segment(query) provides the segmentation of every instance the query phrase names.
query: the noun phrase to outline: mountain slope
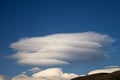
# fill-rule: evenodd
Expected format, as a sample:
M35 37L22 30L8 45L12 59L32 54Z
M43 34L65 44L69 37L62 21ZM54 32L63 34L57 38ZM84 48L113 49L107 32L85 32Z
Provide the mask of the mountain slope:
M120 71L115 71L117 72L109 73L102 73L90 75L85 76L81 77L78 77L70 80L120 80Z

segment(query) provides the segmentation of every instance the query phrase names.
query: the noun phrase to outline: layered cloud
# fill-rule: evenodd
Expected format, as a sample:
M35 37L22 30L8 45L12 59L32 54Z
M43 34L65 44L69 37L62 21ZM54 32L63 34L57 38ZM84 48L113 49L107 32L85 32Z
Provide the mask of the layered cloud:
M115 41L114 40L114 39L109 36L110 35L101 34L93 32L85 32L81 33L68 33L54 34L45 36L37 37L26 38L20 39L20 40L16 42L11 44L11 48L12 48L17 51L14 55L11 56L16 59L17 59L17 63L26 65L45 66L56 65L69 64L71 60L72 61L89 61L103 59L107 57L109 55L105 54L108 52L103 49L106 45L107 45Z
M49 68L45 70L43 70L41 71L33 74L32 77L28 77L27 75L23 74L21 74L12 78L11 80L69 80L73 78L80 76L79 75L72 73L63 73L62 69L60 68Z
M100 73L111 73L117 71L119 71L120 69L120 67L114 66L107 66L109 67L105 67L105 69L101 69L95 70L89 72L88 75Z

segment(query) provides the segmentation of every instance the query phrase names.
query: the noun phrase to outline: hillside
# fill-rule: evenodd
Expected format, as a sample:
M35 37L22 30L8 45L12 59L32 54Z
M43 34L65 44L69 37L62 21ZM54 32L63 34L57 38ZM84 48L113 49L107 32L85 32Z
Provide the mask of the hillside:
M81 77L78 77L70 80L120 80L120 71L115 71L117 72L109 73L102 73L90 75L85 76Z

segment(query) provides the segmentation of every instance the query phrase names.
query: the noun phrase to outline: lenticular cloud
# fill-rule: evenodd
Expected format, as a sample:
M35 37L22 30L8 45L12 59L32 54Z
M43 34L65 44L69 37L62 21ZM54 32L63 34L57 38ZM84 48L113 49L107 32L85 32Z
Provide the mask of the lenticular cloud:
M101 69L90 71L88 74L88 75L101 73L111 73L116 71L120 71L120 67L109 67L105 69Z
M37 37L25 38L21 39L18 41L11 44L11 48L12 48L17 51L16 53L11 56L16 59L19 64L32 65L40 65L45 66L56 65L69 64L71 60L72 61L90 61L98 59L102 59L106 58L107 54L106 55L107 51L103 50L104 47L109 44L113 42L115 40L108 35L101 34L93 32L85 32L81 33L67 33L55 34L44 36Z

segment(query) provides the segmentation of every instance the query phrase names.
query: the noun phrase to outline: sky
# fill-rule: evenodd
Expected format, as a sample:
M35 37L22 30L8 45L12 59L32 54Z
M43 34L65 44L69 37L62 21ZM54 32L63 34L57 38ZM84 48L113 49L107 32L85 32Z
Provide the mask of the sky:
M120 31L120 1L118 0L19 0L21 1L15 0L1 0L0 3L0 32L0 74L12 77L17 75L34 67L38 67L43 70L51 68L62 68L63 71L69 73L73 73L81 75L87 74L89 71L102 68L106 66L120 66L120 35L119 37ZM29 72L26 74L30 75L33 74Z

